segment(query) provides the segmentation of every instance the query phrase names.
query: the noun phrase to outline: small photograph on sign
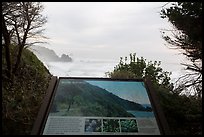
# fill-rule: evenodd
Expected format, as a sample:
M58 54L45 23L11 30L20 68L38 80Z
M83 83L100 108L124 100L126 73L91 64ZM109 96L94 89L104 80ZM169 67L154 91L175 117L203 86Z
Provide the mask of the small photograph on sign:
M103 119L103 132L120 132L119 119Z
M138 132L137 122L136 119L122 119L120 120L121 128L121 132Z
M102 131L101 128L102 124L101 119L85 119L85 132L101 132Z

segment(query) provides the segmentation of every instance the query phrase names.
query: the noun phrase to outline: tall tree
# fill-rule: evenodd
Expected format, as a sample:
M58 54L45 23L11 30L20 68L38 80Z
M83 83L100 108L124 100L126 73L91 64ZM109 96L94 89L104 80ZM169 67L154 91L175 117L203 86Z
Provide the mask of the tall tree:
M18 46L18 51L16 57L16 61L12 72L15 74L17 70L20 63L20 61L23 49L24 48L29 45L29 46L40 42L39 39L44 36L41 35L44 29L42 29L43 25L47 22L46 16L45 18L41 13L43 9L42 3L38 2L3 2L2 5L3 9L2 20L2 24L3 28L2 35L4 39L4 44L8 53L6 55L8 59L9 54L10 55L8 47L9 47L11 43ZM9 59L6 61L9 62ZM12 69L10 68L9 72ZM9 70L9 65L8 68Z
M174 90L180 92L184 90L194 91L198 97L202 97L202 2L178 2L172 4L171 7L164 9L161 10L161 18L167 18L170 23L174 25L174 30L171 31L172 35L173 36L167 35L164 31L163 33L163 37L166 42L172 47L176 49L180 49L182 50L184 55L189 59L191 63L189 64L183 64L189 72L183 76L179 78L175 84L179 86Z
M13 11L12 4L13 3L4 3L3 1L2 6L2 35L3 39L1 40L4 40L3 43L2 43L5 48L5 55L7 66L7 75L10 79L11 75L12 68L11 63L12 65L11 60L10 51L11 35L12 30L13 29L9 30L7 22L5 18L6 16L10 16L9 14Z

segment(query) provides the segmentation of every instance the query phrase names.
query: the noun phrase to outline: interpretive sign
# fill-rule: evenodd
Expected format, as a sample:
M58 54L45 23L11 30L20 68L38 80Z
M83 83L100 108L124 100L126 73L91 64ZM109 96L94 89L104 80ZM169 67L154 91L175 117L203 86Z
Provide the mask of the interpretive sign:
M50 101L47 105L47 109L46 110L43 118L41 124L35 124L39 127L38 131L36 126L32 133L39 131L35 134L52 135L121 135L156 135L165 134L165 124L161 122L164 117L161 120L160 117L161 113L157 110L158 105L155 105L154 98L151 93L146 83L142 80L130 80L120 79L98 78L84 78L60 77L57 81L55 88L53 88L53 93L50 93ZM42 112L40 115L43 116Z

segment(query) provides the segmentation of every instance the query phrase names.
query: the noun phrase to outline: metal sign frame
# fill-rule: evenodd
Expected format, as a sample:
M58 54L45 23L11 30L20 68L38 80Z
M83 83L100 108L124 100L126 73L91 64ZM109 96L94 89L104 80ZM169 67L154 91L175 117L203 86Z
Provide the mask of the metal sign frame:
M49 86L47 90L42 104L39 111L32 130L31 133L31 135L42 135L44 127L46 123L50 109L56 93L56 90L58 86L60 79L72 79L91 80L97 80L116 81L129 81L140 82L144 82L148 95L150 102L152 106L153 111L155 115L156 121L157 121L160 132L163 135L171 135L170 130L167 122L161 107L158 101L158 98L156 94L155 90L154 90L150 80L146 79L120 79L104 78L86 77L61 77L57 78L56 76L53 76L50 81Z

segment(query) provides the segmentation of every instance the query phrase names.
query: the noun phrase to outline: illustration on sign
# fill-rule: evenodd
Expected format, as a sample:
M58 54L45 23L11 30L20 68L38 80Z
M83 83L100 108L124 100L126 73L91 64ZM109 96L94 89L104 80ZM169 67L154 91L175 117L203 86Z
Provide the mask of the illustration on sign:
M91 79L60 79L54 97L43 132L44 135L53 135L62 134L66 135L83 134L120 134L136 134L140 135L147 134L153 134L158 135L160 133L153 109L146 89L143 81L122 81Z

